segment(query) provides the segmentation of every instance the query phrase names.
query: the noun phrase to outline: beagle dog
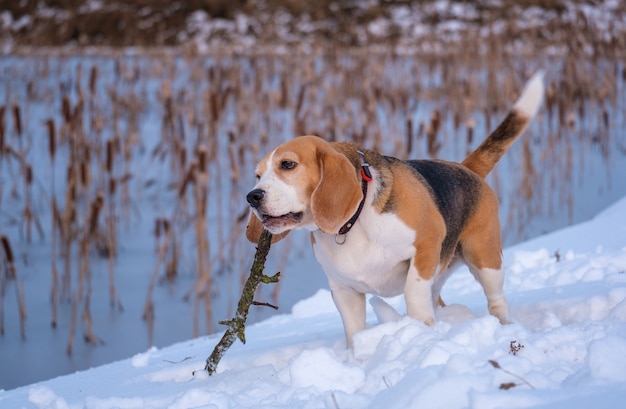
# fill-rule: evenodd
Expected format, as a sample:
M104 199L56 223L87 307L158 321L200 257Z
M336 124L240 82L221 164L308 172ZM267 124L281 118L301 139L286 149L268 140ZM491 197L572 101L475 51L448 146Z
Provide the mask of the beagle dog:
M530 79L520 97L501 124L461 164L440 160L400 160L365 149L352 143L328 142L316 136L301 136L280 145L265 156L256 168L257 183L247 195L251 210L246 232L247 238L256 244L264 227L273 234L273 241L278 241L293 229L309 229L314 253L328 278L333 299L342 318L348 348L352 347L353 335L366 327L365 293L388 297L404 293L408 315L429 325L435 324L435 304L444 305L438 294L449 275L452 261L463 260L483 288L490 312L503 324L510 322L507 302L503 291L502 246L497 196L484 179L511 145L522 133L538 110L543 97L543 79L540 73Z

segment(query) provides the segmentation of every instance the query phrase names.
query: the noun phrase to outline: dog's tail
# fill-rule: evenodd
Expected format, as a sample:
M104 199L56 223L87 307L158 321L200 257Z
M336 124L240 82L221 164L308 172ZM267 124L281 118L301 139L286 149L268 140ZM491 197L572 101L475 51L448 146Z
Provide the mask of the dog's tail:
M541 104L544 95L543 72L538 72L528 81L521 95L503 121L482 143L479 147L470 154L462 163L465 166L484 178L495 166L500 159L517 138L521 135L537 112Z

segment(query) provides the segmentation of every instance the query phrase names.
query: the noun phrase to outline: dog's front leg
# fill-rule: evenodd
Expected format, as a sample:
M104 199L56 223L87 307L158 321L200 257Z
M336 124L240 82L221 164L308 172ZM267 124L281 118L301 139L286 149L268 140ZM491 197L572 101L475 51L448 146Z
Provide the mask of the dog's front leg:
M341 316L344 326L347 348L353 348L353 337L355 333L365 329L366 315L365 295L349 287L338 284L332 280L328 280L334 302Z
M417 274L417 270L409 271L409 275L407 278L405 289L405 298L407 309L407 314L411 317L422 321L428 325L433 325L435 322L435 313L432 298L432 280L427 280L422 278Z
M407 276L405 287L405 300L407 308L407 314L411 317L422 321L429 326L435 324L435 315L433 295L433 284L434 278L438 271L439 267L437 258L433 257L429 257L423 253L418 261L415 256L410 265Z

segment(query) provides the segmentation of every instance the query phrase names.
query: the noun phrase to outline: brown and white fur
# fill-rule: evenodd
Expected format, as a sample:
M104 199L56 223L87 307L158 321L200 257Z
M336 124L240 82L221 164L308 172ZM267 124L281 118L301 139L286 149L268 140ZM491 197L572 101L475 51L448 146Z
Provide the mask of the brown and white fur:
M247 228L247 238L256 243L263 227L273 234L274 241L280 240L292 229L309 229L315 255L327 275L333 298L342 318L348 347L352 347L353 334L365 328L365 294L370 293L386 297L404 293L408 315L430 325L435 323L435 309L441 288L448 276L451 262L457 259L465 262L476 279L482 286L487 299L489 311L503 323L509 323L508 305L503 290L502 249L497 196L484 179L515 140L525 129L541 104L543 93L542 74L536 74L528 83L519 99L504 120L488 138L460 164L438 160L405 161L385 156L349 143L330 143L316 136L302 136L286 142L270 152L257 166L257 184L247 197L252 208ZM373 178L368 187L362 211L350 231L344 235L338 235L339 230L356 212L363 197L361 169L363 161L357 150L362 151Z

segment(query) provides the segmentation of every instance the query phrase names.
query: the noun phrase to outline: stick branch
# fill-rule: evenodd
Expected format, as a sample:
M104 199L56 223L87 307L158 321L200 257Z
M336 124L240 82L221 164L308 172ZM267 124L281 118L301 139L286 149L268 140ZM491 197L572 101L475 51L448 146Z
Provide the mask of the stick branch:
M257 286L262 283L266 284L278 282L280 273L270 276L263 274L265 263L271 244L272 234L264 229L260 237L250 274L246 282L240 299L235 317L231 320L219 322L228 326L228 328L218 344L215 347L211 355L207 358L205 368L211 376L216 372L217 366L222 357L234 342L237 337L245 345L245 324L250 306L261 304L254 301L254 296Z

